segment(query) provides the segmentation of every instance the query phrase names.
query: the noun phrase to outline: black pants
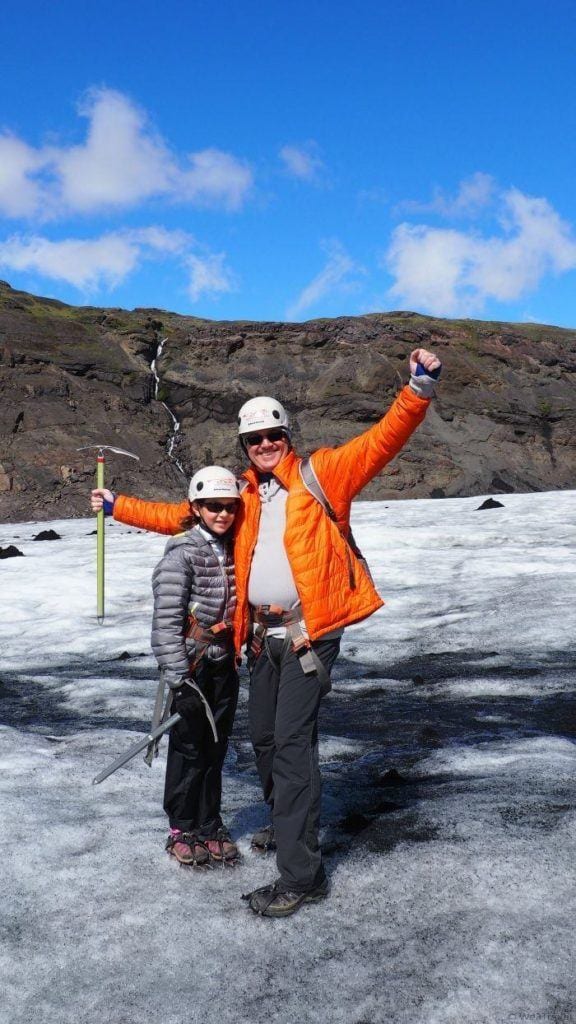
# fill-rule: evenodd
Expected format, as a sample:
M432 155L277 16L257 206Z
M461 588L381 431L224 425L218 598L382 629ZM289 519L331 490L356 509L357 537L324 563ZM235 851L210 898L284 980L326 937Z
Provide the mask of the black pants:
M293 891L304 891L322 882L325 877L318 837L320 813L321 784L318 757L318 714L322 693L317 674L305 675L289 640L269 639L262 652L251 667L249 710L250 733L256 756L257 766L265 799L271 805L277 848L277 864L282 881ZM339 651L340 639L315 641L313 647L329 674Z
M233 724L237 704L239 684L233 655L222 661L213 663L204 658L196 670L195 677L212 710L218 735L217 744L205 714L202 710L189 719L183 719L174 726L170 733L165 782L164 805L171 827L193 832L205 839L212 837L222 823L220 815L223 765Z

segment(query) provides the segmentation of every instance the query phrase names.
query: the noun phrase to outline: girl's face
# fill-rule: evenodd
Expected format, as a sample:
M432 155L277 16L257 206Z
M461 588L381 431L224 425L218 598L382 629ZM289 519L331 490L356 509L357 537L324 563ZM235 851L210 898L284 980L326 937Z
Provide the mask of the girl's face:
M230 498L223 498L219 499L205 499L192 502L192 508L200 520L209 530L218 535L225 535L232 525L239 505L238 499Z

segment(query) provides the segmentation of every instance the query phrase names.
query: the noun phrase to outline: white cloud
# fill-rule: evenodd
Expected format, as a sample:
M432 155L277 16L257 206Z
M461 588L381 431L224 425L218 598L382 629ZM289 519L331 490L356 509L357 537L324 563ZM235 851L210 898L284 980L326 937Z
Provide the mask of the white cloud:
M191 169L178 174L176 181L176 190L181 198L203 205L220 205L231 210L238 209L244 201L253 184L253 176L248 164L226 153L216 149L208 149L189 155L188 159L192 166Z
M399 204L395 209L408 213L432 213L448 218L475 217L493 202L496 189L496 184L492 176L481 172L477 172L469 178L462 181L459 186L457 194L452 197L445 195L441 189L434 189L433 199L427 203L409 200Z
M203 257L191 254L186 261L190 274L188 293L193 302L197 302L202 295L214 295L234 291L236 287L236 281L234 276L224 263L225 258L224 254L214 254Z
M62 202L70 209L81 213L105 207L134 205L151 196L170 192L173 159L165 144L149 127L145 114L123 95L115 91L103 89L92 93L78 111L89 120L87 139L83 144L66 149L54 150L53 157L54 168L60 182Z
M123 232L124 235L137 243L163 254L179 254L185 252L194 243L194 239L186 232L179 230L169 230L160 226L152 226Z
M104 286L112 288L121 283L146 260L176 257L192 274L191 296L196 301L201 294L228 291L233 287L233 276L225 266L223 254L198 257L189 251L195 243L192 237L181 231L169 231L161 227L152 226L146 228L108 233L94 239L68 239L53 241L41 236L13 236L0 244L0 267L15 271L34 273L53 280L64 281L84 292L93 292Z
M147 259L176 258L188 275L188 295L195 302L205 295L216 295L233 291L236 287L235 276L225 262L225 253L196 255L192 250L196 244L194 238L182 231L170 231L157 225L144 228L107 233L96 239L68 239L53 241L41 236L14 236L0 243L0 268L16 271L34 273L53 280L64 281L86 293L93 292L104 286L112 288L120 284Z
M88 120L87 136L82 144L69 147L52 146L34 149L15 137L6 134L0 138L0 212L10 217L33 217L42 220L71 213L88 213L115 208L130 208L157 196L178 202L215 206L235 210L241 207L253 184L253 172L247 163L230 154L214 148L190 153L181 160L151 126L145 113L123 94L109 89L91 90L78 112Z
M32 216L43 204L43 186L33 177L43 165L44 159L39 151L34 150L16 137L4 132L0 137L0 212L12 218Z
M313 181L317 180L318 176L324 165L319 155L317 146L313 141L301 146L289 145L283 146L279 152L280 158L284 164L286 171L291 175L301 180Z
M15 236L0 244L0 265L12 270L33 272L52 279L66 282L84 291L94 290L103 284L113 287L123 281L139 262L141 250L136 242L119 234L110 233L95 239L67 239L55 242L38 236L24 238Z
M302 291L299 296L286 312L287 318L292 320L299 319L304 312L315 305L322 299L336 291L343 292L348 292L356 286L354 278L366 271L354 262L337 240L324 243L323 248L328 252L328 259L324 268Z
M501 232L497 235L484 236L476 232L464 232L403 223L395 230L384 263L396 280L387 295L405 307L419 309L436 315L451 316L478 313L489 299L505 302L515 300L535 290L546 274L559 274L576 268L576 241L569 226L545 199L528 196L514 188L499 194Z
M387 294L405 308L426 310L441 315L454 314L456 310L470 312L464 306L464 287L461 282L468 255L472 248L467 237L452 230L431 229L427 227L402 224L394 231L391 244L386 255L386 264L396 281Z

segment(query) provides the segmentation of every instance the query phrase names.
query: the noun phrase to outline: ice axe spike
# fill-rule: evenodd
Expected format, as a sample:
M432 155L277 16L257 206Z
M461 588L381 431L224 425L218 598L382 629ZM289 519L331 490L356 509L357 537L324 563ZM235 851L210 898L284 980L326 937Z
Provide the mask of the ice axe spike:
M129 748L127 752L121 755L110 765L96 776L93 780L93 785L98 784L116 771L149 745L154 743L166 732L181 719L182 715L175 713L153 730L144 738L139 740Z
M99 625L103 624L105 613L105 603L104 599L105 585L105 552L104 509L97 513L97 620ZM120 448L110 445L92 444L75 449L81 451L97 449L97 463L96 484L97 488L103 489L105 485L104 480L105 450L140 461L139 456Z

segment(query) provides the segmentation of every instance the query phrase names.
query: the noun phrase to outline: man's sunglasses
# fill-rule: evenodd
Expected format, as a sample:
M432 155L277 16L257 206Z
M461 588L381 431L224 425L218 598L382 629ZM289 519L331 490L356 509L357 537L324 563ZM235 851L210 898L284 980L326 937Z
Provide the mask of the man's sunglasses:
M278 442L285 439L286 435L282 428L268 430L265 434L261 433L254 433L243 436L245 443L249 446L259 446L265 438L272 442Z
M198 502L202 507L206 508L209 512L214 513L226 512L235 515L238 509L238 501L230 505L221 503L221 502L210 500L203 500Z

